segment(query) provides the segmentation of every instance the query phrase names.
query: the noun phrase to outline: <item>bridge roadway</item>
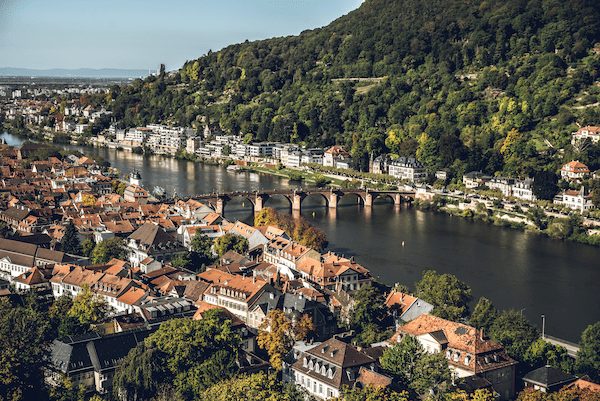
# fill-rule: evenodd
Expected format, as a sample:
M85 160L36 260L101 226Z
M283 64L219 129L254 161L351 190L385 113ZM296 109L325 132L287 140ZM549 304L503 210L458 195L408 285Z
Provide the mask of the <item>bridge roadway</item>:
M542 337L546 342L562 347L566 349L569 356L575 359L580 348L578 344L561 339L556 337L550 336L546 334Z
M225 206L231 200L237 198L243 198L249 201L253 206L255 212L261 211L270 197L278 196L287 199L293 212L300 212L302 207L302 201L309 196L314 195L320 196L324 198L328 208L337 208L338 203L341 198L348 195L353 195L357 197L358 201L366 207L371 207L374 200L380 197L387 197L391 199L396 207L404 203L412 202L415 198L415 192L409 191L380 190L360 189L350 189L303 188L299 189L281 189L258 191L251 192L247 191L237 191L222 193L202 194L190 197L192 199L205 202L211 205L217 213L223 214Z

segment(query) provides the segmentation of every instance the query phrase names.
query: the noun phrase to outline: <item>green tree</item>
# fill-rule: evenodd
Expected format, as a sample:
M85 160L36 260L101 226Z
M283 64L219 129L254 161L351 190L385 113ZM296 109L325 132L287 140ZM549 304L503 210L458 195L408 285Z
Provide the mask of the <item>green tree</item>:
M333 401L409 401L409 395L406 391L398 392L387 388L368 386L364 387L344 387L342 390L342 394L340 397L330 400Z
M61 241L61 248L63 252L76 255L82 255L82 248L79 239L77 230L72 221L69 221L65 229L65 232Z
M419 360L424 356L425 352L416 338L411 336L404 336L401 341L386 349L380 358L380 364L385 371L397 378L404 387L409 388L411 384L417 377L417 368L419 365Z
M89 328L94 324L102 322L108 315L110 311L110 308L106 302L91 291L88 286L84 286L83 289L73 300L71 308L67 311L67 317L77 319L82 326Z
M416 368L416 378L411 382L411 386L416 392L422 396L432 392L433 394L431 398L437 400L443 400L447 389L445 385L451 381L451 373L446 359L443 353L426 353L418 360Z
M600 322L595 323L590 325L583 331L580 342L580 349L577 355L577 363L576 367L577 371L583 374L587 374L594 380L600 380Z
M200 400L223 401L236 401L240 400L251 401L305 401L305 395L295 385L285 385L274 375L269 375L263 372L250 375L243 375L221 381L211 386L202 392Z
M190 253L186 253L188 254L179 254L172 258L170 262L173 267L177 268L188 269L192 267L192 259Z
M47 365L49 358L48 340L49 326L47 318L41 313L33 309L12 304L7 298L1 298L0 303L0 401L24 401L44 398L43 391L45 387L43 379L43 370Z
M469 320L469 323L473 326L479 329L484 329L486 332L491 326L498 313L496 309L490 300L484 297L480 297L473 311Z
M165 355L161 354L156 348L147 347L144 343L141 343L131 350L118 366L113 379L113 387L115 398L124 399L127 401L139 401L150 399L157 394L161 383L164 383L169 374L165 366Z
M455 276L450 274L439 274L433 270L429 270L424 272L422 279L416 285L418 296L434 305L433 314L439 317L451 320L458 320L467 316L469 311L468 305L472 297L470 288Z
M238 371L237 360L238 351L241 343L241 338L233 329L230 320L226 319L219 310L205 312L202 320L178 319L172 319L162 324L156 332L146 339L145 343L148 348L156 349L164 358L164 365L169 373L165 383L173 383L175 390L185 399L190 400L200 397L204 390L217 382L232 376Z
M489 333L491 338L503 344L509 355L517 360L521 361L525 359L525 355L530 346L539 336L538 332L519 311L513 310L507 310L500 312L490 327Z
M547 228L548 223L548 219L543 209L536 206L534 206L529 209L528 214L530 219L538 229L543 230Z
M113 237L102 241L97 244L94 248L92 252L92 262L98 264L106 263L107 262L114 258L120 259L124 259L127 255L125 248L125 243L121 238L117 237Z
M247 239L241 236L229 233L215 239L214 244L214 249L220 258L222 256L228 251L232 250L240 254L245 254L248 250L249 244Z
M574 360L569 356L567 351L565 348L551 344L541 338L536 340L530 345L525 354L525 362L530 365L532 369L548 365L556 367L568 373L572 373L574 368Z
M212 253L213 240L206 235L204 235L199 231L192 237L191 244L191 249L194 254L192 257L194 264L207 265L213 261L213 251Z
M558 176L554 173L550 171L538 171L534 177L534 181L532 186L532 190L534 194L538 199L547 200L553 200L558 192Z
M91 257L95 245L94 241L88 238L89 239L85 239L81 245L81 255L82 255L86 257Z

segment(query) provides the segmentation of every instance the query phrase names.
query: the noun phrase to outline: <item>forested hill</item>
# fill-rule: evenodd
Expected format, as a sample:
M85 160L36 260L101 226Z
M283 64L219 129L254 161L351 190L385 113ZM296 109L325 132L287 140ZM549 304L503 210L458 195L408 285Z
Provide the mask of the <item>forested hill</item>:
M599 94L600 58L600 8L597 0L366 0L358 9L322 28L304 32L298 36L271 39L234 45L186 63L179 71L136 81L133 85L112 90L112 109L127 127L161 121L201 127L203 117L226 132L242 132L258 140L303 142L312 145L344 144L351 150L359 167L365 168L369 153L416 154L431 169L450 167L457 174L471 169L525 175L543 169L555 168L563 159L575 156L599 169L598 150L591 147L577 153L572 148L558 156L556 150L567 145L576 123L600 124Z

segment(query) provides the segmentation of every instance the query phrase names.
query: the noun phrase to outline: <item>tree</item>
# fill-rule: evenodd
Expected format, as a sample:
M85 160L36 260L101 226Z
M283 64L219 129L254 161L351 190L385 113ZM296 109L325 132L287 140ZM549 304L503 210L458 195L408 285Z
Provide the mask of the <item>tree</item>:
M160 353L156 348L149 348L144 343L140 343L128 353L119 365L115 373L113 380L113 387L115 394L115 398L130 401L140 401L152 398L158 392L160 384L163 383L168 373L164 364L165 356Z
M491 338L503 344L508 354L517 360L524 360L526 352L530 346L539 336L538 332L527 320L521 313L515 310L508 310L500 312L492 324L489 331Z
M109 313L110 309L109 305L102 299L92 292L88 286L84 286L83 289L73 300L71 308L67 311L67 317L73 318L77 319L82 326L89 328L93 325L101 322L106 318Z
M524 361L531 366L532 369L538 368L547 365L553 366L569 373L573 372L574 364L574 360L569 356L567 351L565 348L551 344L541 338L534 341L529 347L526 352Z
M124 259L126 257L125 244L121 238L117 237L113 237L102 241L97 244L94 248L92 252L92 262L98 264L106 263L107 262L114 258L120 259Z
M61 241L61 247L62 251L69 254L80 255L82 254L82 248L79 239L77 230L74 225L70 220L65 229L65 232Z
M386 313L384 306L384 300L383 292L376 288L371 284L362 287L353 293L353 304L351 313L348 322L351 328L357 332L357 336L354 338L354 342L359 345L366 345L380 341L389 336L387 332L383 330L382 323Z
M232 250L240 254L245 254L248 250L249 244L247 239L241 236L229 233L215 239L214 244L214 248L219 257L223 256L228 251Z
M206 235L204 235L198 230L191 241L191 249L194 254L192 257L193 262L202 265L206 265L212 262L213 258L212 248L213 244L213 240Z
M417 339L411 336L404 336L401 341L386 349L380 358L380 364L384 370L395 377L405 387L410 387L412 382L416 379L418 362L423 356L425 352Z
M472 297L470 288L455 276L450 274L439 274L433 270L429 270L424 272L422 279L416 284L417 290L417 296L434 305L433 315L450 320L458 320L467 316L469 309L468 305Z
M538 199L547 200L553 200L558 192L558 176L554 173L550 171L538 171L534 176L534 180L532 186L532 190L534 194Z
M49 323L43 314L33 309L14 305L6 298L1 298L0 303L0 401L14 401L42 399L44 394L40 394L44 388L43 371L47 364L49 356L48 341Z
M146 339L145 344L149 349L156 349L163 359L164 367L168 373L162 384L172 383L177 393L187 400L198 399L204 390L219 381L233 376L239 369L236 363L241 340L240 336L234 331L230 321L218 310L206 311L201 320L179 319L172 319L163 323L156 332Z
M67 295L63 295L56 299L55 300L49 309L50 325L53 331L53 336L58 338L66 336L82 334L90 330L89 325L82 324L78 318L74 316L69 316L69 311L73 305L73 299Z
M192 267L192 259L190 255L190 253L186 254L179 254L172 258L170 262L173 267L178 268L187 269L191 267Z
M580 344L580 349L577 355L577 363L576 368L578 373L587 374L594 380L600 380L600 322L596 322L596 323L589 325L582 333Z
M305 395L295 385L285 385L274 375L269 375L263 372L250 375L243 375L221 381L215 384L203 391L200 399L204 400L219 401L235 401L239 400L252 401L305 401Z
M258 227L271 225L279 228L285 231L295 241L303 245L317 250L321 250L325 248L327 244L327 237L322 231L312 226L302 217L294 219L290 216L278 212L272 208L264 208L255 215L254 224Z
M370 385L361 388L357 387L344 387L342 390L342 394L340 397L330 400L333 401L409 401L409 395L406 391L400 392L394 391L387 388L375 387Z
M82 255L86 257L91 257L95 244L92 239L87 238L89 239L85 239L81 245L81 255Z
M469 323L473 326L479 329L489 330L490 327L496 317L498 312L490 300L484 297L480 297L473 311L469 320Z
M425 353L417 362L415 379L411 383L411 387L422 396L428 393L433 393L433 399L442 399L446 389L442 385L451 381L451 373L446 359L443 353Z
M279 371L282 367L283 357L289 352L296 341L300 341L306 339L311 332L315 330L311 318L307 315L303 315L299 321L295 322L288 318L282 310L278 309L272 309L267 315L260 327L260 331L257 338L258 345L267 351L272 366Z
M546 214L542 208L534 206L529 209L528 213L530 219L538 229L543 230L547 229L548 221Z

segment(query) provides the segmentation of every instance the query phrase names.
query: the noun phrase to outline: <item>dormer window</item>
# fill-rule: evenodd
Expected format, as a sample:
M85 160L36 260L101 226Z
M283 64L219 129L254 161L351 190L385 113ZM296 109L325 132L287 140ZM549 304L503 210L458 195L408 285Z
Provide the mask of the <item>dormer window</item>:
M334 370L330 367L327 372L327 374L328 378L332 379L334 374Z
M464 360L464 364L467 366L469 365L471 360L471 356L469 355L467 355Z
M303 367L305 367L305 369L308 365L308 360L305 356L303 359Z

